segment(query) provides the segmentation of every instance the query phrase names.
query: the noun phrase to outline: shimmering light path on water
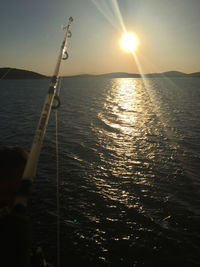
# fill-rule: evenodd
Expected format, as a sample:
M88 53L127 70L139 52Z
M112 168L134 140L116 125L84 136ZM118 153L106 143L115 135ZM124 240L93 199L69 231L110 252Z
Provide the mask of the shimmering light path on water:
M144 82L140 79L75 79L64 79L61 94L62 105L59 111L60 183L61 229L61 258L62 266L119 266L198 266L200 249L199 245L200 237L199 225L200 207L199 203L200 183L199 167L200 163L200 79L149 79ZM48 81L1 81L0 114L1 144L20 144L29 149L48 85ZM38 168L38 173L30 202L29 211L32 217L34 228L34 240L41 243L49 259L56 261L56 224L55 137L55 124L51 117Z

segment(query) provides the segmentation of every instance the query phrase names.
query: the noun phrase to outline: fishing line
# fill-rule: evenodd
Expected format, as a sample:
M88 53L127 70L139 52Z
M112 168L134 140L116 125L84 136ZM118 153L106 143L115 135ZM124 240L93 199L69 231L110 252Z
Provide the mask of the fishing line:
M58 131L58 111L59 110L55 109L55 119L56 137L56 193L57 211L57 267L61 266L60 265L60 205L59 188L59 148ZM59 98L60 92L62 79L60 76L58 88L57 89L57 94Z

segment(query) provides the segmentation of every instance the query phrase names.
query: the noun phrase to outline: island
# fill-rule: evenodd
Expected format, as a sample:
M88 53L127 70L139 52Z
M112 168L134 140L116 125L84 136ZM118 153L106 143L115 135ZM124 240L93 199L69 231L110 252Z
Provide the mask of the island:
M42 79L49 78L49 77L35 72L21 69L11 68L7 68L8 67L4 68L0 68L0 79L8 80L9 79Z

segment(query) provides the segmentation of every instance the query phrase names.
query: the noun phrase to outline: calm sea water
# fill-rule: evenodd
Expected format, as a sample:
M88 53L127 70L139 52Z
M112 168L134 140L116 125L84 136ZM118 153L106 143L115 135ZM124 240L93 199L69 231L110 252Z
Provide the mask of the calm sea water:
M161 79L99 79L95 78L81 79L68 78L62 80L61 95L61 106L58 113L60 190L60 250L61 266L103 266L112 267L125 266L200 266L200 139L200 79L191 78ZM49 80L38 80L8 81L0 80L0 145L20 144L29 150L48 88ZM36 178L29 204L29 213L32 219L34 232L33 241L42 245L48 259L56 263L56 177L55 142L55 115L52 111L41 154Z

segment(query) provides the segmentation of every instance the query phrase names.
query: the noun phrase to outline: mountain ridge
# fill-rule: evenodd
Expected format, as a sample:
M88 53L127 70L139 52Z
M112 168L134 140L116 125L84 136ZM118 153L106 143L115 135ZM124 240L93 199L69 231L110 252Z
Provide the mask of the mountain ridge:
M66 78L75 78L75 77L79 78L98 77L118 78L142 78L142 76L149 78L160 77L199 77L200 79L200 72L190 73L189 74L177 71L166 71L168 72L156 73L152 73L142 74L144 75L133 73L119 72L115 72L103 74L83 74L67 76L63 76Z
M4 67L6 68L0 68L0 79L33 79L42 79L49 78L49 77L39 73L27 70L14 68Z
M63 76L65 78L86 78L90 77L111 78L140 78L143 76L148 78L161 77L195 77L200 78L200 72L189 73L189 74L183 72L177 71L166 71L168 72L156 73L149 73L141 75L141 74L134 73L120 72L116 72L101 74L81 74L77 75ZM4 67L6 68L0 68L0 79L46 79L51 77L39 73L27 70L14 68Z

